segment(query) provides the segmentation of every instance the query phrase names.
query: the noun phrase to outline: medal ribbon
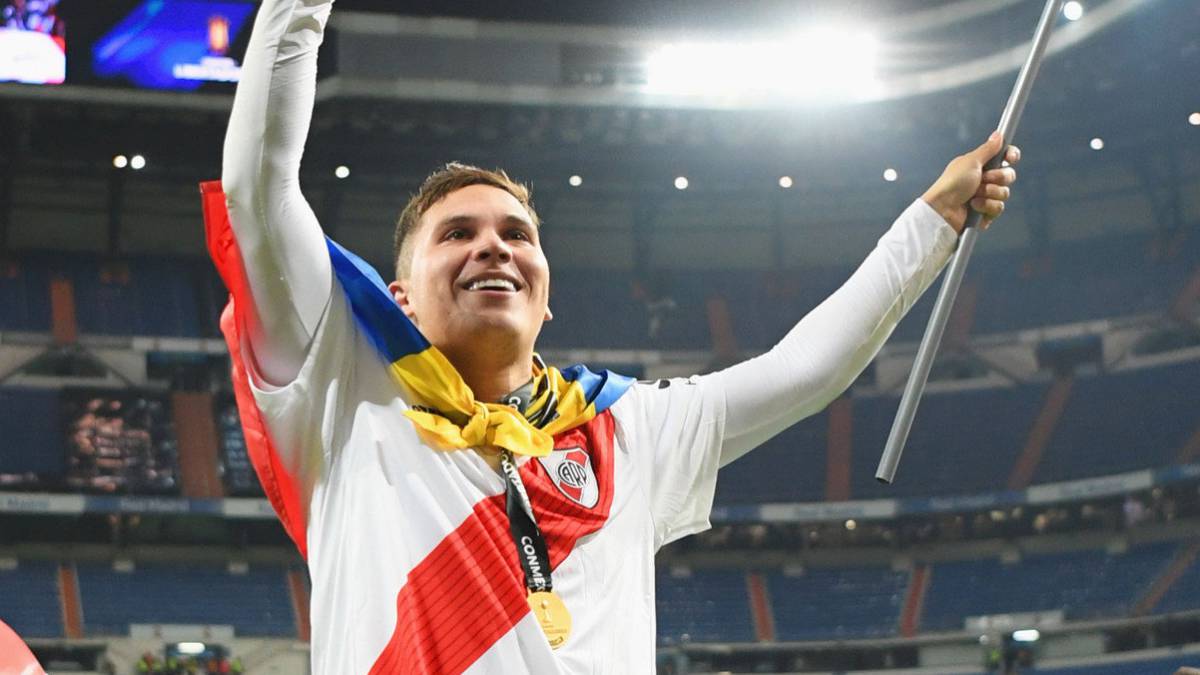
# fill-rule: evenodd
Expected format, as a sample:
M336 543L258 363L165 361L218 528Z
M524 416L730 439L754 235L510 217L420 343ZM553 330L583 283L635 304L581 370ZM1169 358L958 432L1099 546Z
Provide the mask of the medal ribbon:
M501 471L506 483L506 511L510 525L510 530L525 579L525 586L530 593L552 590L550 561L545 540L538 527L533 515L530 501L525 489L511 452L503 449L500 457Z

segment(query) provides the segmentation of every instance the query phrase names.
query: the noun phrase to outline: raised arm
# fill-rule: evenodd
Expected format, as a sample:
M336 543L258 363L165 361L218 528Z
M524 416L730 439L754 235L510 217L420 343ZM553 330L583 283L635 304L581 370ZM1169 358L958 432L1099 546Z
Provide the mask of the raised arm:
M964 226L967 202L985 214L984 228L1002 212L1016 171L1010 167L982 174L982 165L1001 150L1003 140L995 135L978 148L953 160L933 186L901 215L854 274L841 288L806 316L770 352L710 376L705 384L725 397L724 440L721 451L721 465L727 464L791 425L819 411L843 392L872 360L900 320L940 272L956 245L958 231ZM1021 155L1015 147L1008 150L1007 160L1014 165Z
M333 0L264 0L259 9L244 63L225 140L222 179L230 220L246 269L254 307L246 308L247 332L258 373L273 385L285 385L296 376L327 304L332 286L332 271L320 225L300 189L299 168L315 99L317 50L322 41Z

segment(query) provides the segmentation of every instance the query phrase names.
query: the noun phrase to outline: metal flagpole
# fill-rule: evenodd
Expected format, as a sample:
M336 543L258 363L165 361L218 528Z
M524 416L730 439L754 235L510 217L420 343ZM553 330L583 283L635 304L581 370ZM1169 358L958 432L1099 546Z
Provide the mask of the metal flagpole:
M877 480L888 484L892 482L936 353L978 235L982 214L970 208L957 250L949 266L903 393L898 410L876 473ZM1047 0L1036 29L1029 54L1020 71L998 125L1006 146L983 167L985 171L999 167L1015 133L1046 48L1053 25L1060 11L1062 0Z

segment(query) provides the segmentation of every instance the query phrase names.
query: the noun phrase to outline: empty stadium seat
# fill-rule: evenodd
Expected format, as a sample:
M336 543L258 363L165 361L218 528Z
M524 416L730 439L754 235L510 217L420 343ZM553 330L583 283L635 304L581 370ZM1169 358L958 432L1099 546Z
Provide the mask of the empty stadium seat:
M808 568L802 575L770 574L767 580L777 639L781 641L820 640L883 637L896 635L910 575L907 571L895 571L886 567L841 567L837 568Z
M50 562L21 560L15 569L0 569L0 618L24 638L57 638L63 636L62 610L57 580L58 565Z
M1028 556L1016 564L1005 564L995 559L974 560L939 563L933 566L921 624L922 630L961 630L967 616L1062 609L1070 620L1125 616L1149 585L1163 570L1178 549L1174 542L1137 546L1122 554L1108 554L1100 550ZM1193 606L1200 605L1200 600L1192 598Z
M656 604L658 617L658 639L660 644L677 644L689 642L706 642L753 641L755 637L747 589L745 573L739 570L696 570L685 576L672 575L666 570L660 570L657 576Z
M231 574L221 565L139 563L132 572L116 572L110 564L82 563L77 565L85 633L89 635L126 635L131 624L208 624L233 625L236 636L295 636L296 626L284 568L280 566L252 566L246 574Z

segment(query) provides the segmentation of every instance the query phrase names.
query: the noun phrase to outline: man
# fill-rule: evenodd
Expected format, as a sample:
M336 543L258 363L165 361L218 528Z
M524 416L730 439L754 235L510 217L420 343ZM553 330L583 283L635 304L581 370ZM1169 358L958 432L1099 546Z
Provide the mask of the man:
M1010 167L981 176L981 165L1003 146L999 137L950 163L944 175L900 217L846 285L804 319L770 353L713 375L646 384L575 368L559 372L538 360L533 347L548 310L549 270L528 191L501 173L452 164L430 177L402 213L394 242L396 280L386 287L360 260L326 240L298 185L298 169L313 107L318 49L332 2L317 0L266 0L259 9L226 139L222 186L205 186L209 246L234 298L222 322L234 360L234 380L252 459L283 524L306 558L312 578L312 664L315 673L640 673L654 670L654 552L667 542L707 528L717 469L830 402L850 384L949 258L969 201L992 218L1000 213L1016 174Z

